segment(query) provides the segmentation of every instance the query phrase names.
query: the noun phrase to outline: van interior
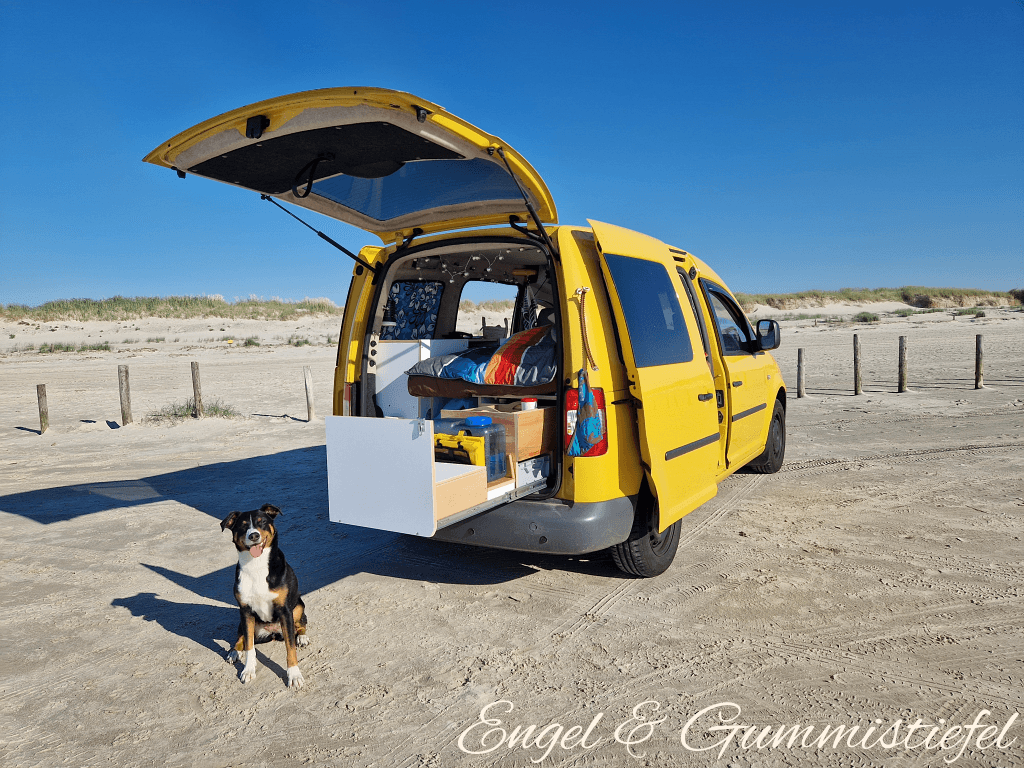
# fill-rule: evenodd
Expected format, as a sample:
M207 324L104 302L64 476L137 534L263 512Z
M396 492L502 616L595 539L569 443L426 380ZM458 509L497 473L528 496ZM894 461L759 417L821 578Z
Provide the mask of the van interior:
M429 420L440 430L441 419L459 418L459 412L491 412L506 429L509 448L506 476L523 495L522 479L528 475L532 492L550 496L556 491L561 450L556 450L561 352L554 274L544 251L532 242L494 239L420 246L390 257L376 289L362 360L362 390L357 407L361 416ZM466 286L478 281L507 285L516 305L501 322L458 328L459 309ZM543 454L515 453L511 444L528 439L520 435L520 423L544 417L544 441L533 450ZM473 358L477 381L432 375L444 362L459 354ZM539 412L519 417L524 408ZM498 379L491 381L491 374L498 369ZM429 376L415 373L430 368ZM438 462L450 460L436 454ZM541 342L529 347L530 340Z

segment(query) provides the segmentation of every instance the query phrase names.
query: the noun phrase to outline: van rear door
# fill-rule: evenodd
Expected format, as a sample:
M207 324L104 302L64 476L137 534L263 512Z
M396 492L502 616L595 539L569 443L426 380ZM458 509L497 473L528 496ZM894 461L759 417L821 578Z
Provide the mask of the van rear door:
M705 358L697 322L675 270L665 266L673 263L667 246L655 239L611 225L591 221L617 326L637 413L641 452L659 508L659 531L665 528L718 493L716 482L720 440L713 380Z
M196 175L227 183L315 211L373 233L386 243L421 234L489 225L507 225L510 215L526 219L532 208L541 223L557 223L557 212L547 186L530 164L504 141L447 112L442 107L407 93L378 88L331 88L298 93L263 101L211 118L163 142L144 158L146 162L176 170L181 176Z

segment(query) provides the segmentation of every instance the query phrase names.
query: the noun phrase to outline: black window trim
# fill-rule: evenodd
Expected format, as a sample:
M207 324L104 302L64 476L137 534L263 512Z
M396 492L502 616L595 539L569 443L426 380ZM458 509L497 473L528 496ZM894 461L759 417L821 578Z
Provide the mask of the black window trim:
M704 319L700 301L699 302L693 282L688 273L683 267L677 265L677 271L680 277L687 295L696 319L702 342L705 351L707 363L714 377L714 365L712 352L710 344L710 339Z
M709 295L714 294L724 302L728 308L734 309L734 319L742 319L743 325L746 329L749 340L745 349L746 354L756 354L751 347L756 342L757 336L746 317L735 301L724 287L707 278L698 278L707 300L711 316L715 325L717 339L723 356L736 356L744 353L727 353L721 341L722 337L720 325Z

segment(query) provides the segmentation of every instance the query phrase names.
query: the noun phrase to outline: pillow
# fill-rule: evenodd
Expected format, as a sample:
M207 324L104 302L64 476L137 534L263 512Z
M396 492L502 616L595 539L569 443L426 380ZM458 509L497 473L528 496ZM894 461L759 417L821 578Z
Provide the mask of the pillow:
M405 372L411 376L417 375L445 379L460 379L474 384L508 386L532 386L544 384L553 380L558 372L555 363L556 345L549 325L514 333L506 342L496 349L492 347L473 348L459 353L432 357L418 363Z

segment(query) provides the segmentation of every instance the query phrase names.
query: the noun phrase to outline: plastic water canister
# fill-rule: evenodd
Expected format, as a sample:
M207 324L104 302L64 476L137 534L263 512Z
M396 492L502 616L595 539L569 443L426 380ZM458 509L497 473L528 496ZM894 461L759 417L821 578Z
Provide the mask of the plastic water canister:
M433 430L434 434L457 435L463 424L464 420L460 418L438 418L433 420Z
M472 436L485 438L485 451L488 483L506 476L505 442L505 430L503 426L492 422L491 418L487 416L470 416L463 420L463 428L466 433Z

